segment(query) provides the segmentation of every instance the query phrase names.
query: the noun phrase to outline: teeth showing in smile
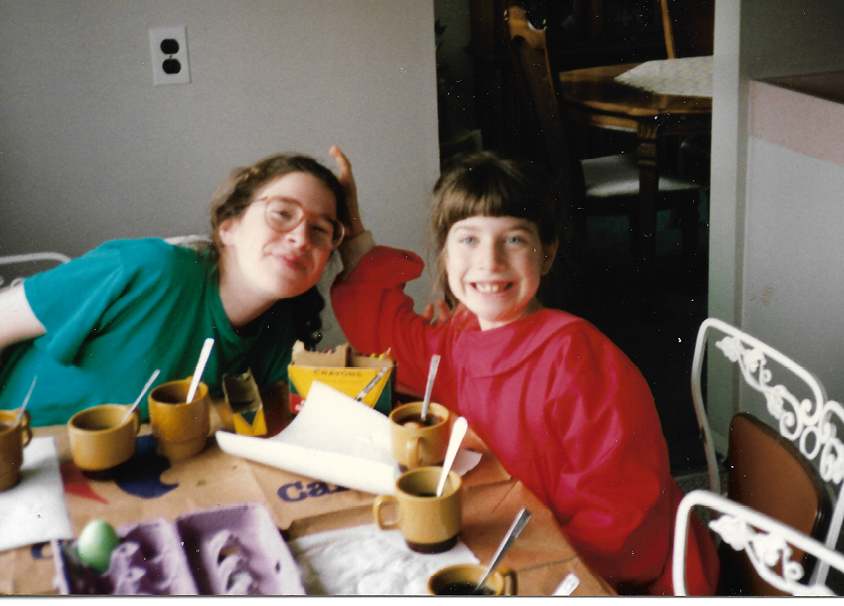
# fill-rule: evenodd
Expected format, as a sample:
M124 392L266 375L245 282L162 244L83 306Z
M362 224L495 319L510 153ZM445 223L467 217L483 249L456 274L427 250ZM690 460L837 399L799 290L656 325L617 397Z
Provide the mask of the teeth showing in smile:
M477 291L484 294L489 293L497 293L505 290L509 287L509 283L475 283L474 286Z

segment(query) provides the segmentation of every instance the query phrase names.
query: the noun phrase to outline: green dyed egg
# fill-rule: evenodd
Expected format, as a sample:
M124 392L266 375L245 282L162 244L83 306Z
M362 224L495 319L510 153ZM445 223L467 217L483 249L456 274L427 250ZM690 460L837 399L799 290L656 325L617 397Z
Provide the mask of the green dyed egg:
M120 541L115 529L107 522L101 519L94 519L86 525L76 542L77 553L80 560L99 573L105 572L109 566L111 553L118 545Z

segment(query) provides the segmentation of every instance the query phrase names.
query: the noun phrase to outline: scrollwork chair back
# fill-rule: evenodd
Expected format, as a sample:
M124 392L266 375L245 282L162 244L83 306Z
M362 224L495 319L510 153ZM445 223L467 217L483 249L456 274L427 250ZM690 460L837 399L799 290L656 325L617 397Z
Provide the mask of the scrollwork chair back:
M764 396L767 410L781 435L792 442L799 451L817 470L823 481L831 485L835 503L824 542L827 548L835 549L844 517L844 502L840 495L844 466L844 446L837 434L839 425L844 429L844 407L834 401L827 401L824 388L811 372L767 344L716 318L707 318L699 329L693 360L691 382L693 400L707 459L711 491L719 496L722 490L713 440L705 410L701 386L702 366L708 340L715 338L709 333L720 333L715 345L729 361L738 365L741 378L747 386ZM774 380L771 360L806 384L808 397L798 398L783 384ZM820 560L813 573L813 579L822 584L826 582L828 565Z
M714 512L709 527L734 549L745 552L759 575L774 587L788 594L800 596L813 596L836 595L823 581L813 580L805 584L800 582L804 575L802 566L790 558L795 549L810 554L828 567L844 571L844 555L828 548L818 541L748 507L737 503L721 495L704 490L695 490L688 493L679 504L675 528L672 572L675 595L686 596L685 569L689 516L693 507L705 507Z

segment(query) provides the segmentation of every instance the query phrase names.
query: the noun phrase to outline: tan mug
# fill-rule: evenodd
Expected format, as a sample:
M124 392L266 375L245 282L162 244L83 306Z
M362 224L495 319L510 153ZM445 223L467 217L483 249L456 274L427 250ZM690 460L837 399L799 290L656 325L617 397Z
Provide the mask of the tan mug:
M79 412L72 416L68 423L68 432L73 460L78 467L85 471L102 471L116 466L130 459L135 452L136 438L141 426L140 410L136 408L132 415L123 421L131 405L103 404Z
M20 421L15 423L18 411L19 410L0 410L0 491L4 491L14 486L18 482L20 470L23 462L23 451L25 446L29 444L32 436L29 411L25 411Z
M153 434L158 441L159 452L172 461L187 459L200 453L205 449L207 438L210 432L210 401L207 384L200 382L192 401L186 402L191 380L190 376L188 379L164 383L151 391L148 397L149 413Z
M422 402L412 402L395 408L390 414L392 451L394 457L402 471L419 467L443 464L450 436L449 410L440 404L430 403L424 425L421 420Z
M402 474L396 481L396 491L394 495L379 495L373 503L373 511L376 522L381 529L390 529L399 528L409 548L414 551L422 553L437 553L447 551L456 545L462 522L461 492L462 482L460 476L453 471L449 473L441 496L435 496L442 468L430 466L410 470ZM385 517L392 509L393 514L390 520Z
M486 571L486 567L479 564L459 564L450 566L440 570L429 578L427 587L429 595L516 595L517 591L516 573L512 569L499 567L487 577L479 592L475 593L475 589Z

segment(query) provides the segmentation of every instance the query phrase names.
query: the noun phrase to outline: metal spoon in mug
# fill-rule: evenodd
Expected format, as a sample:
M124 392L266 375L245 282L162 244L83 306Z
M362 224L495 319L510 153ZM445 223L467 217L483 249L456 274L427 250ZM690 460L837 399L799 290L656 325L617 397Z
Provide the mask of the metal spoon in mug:
M150 387L159 374L161 370L156 369L148 380L146 384L136 400L128 410L122 419L119 425L121 425L127 421L139 404L142 398Z
M445 458L443 464L441 474L436 491L436 496L441 496L448 476L455 459L461 443L467 431L468 427L466 419L462 417L458 417L453 424Z
M530 518L531 514L527 509L522 508L516 517L494 556L485 574L476 585L474 593L479 593L484 583L500 562Z
M441 356L434 354L431 359L427 381L426 389L423 401L422 409L420 415L422 423L426 420L433 386Z
M186 402L190 403L192 401L200 382L201 377L213 346L214 342L214 338L207 338L203 345L198 362L193 375L187 397Z
M22 404L17 413L15 420L15 426L22 420L24 413L26 407L29 400L37 379L37 375L36 375Z

